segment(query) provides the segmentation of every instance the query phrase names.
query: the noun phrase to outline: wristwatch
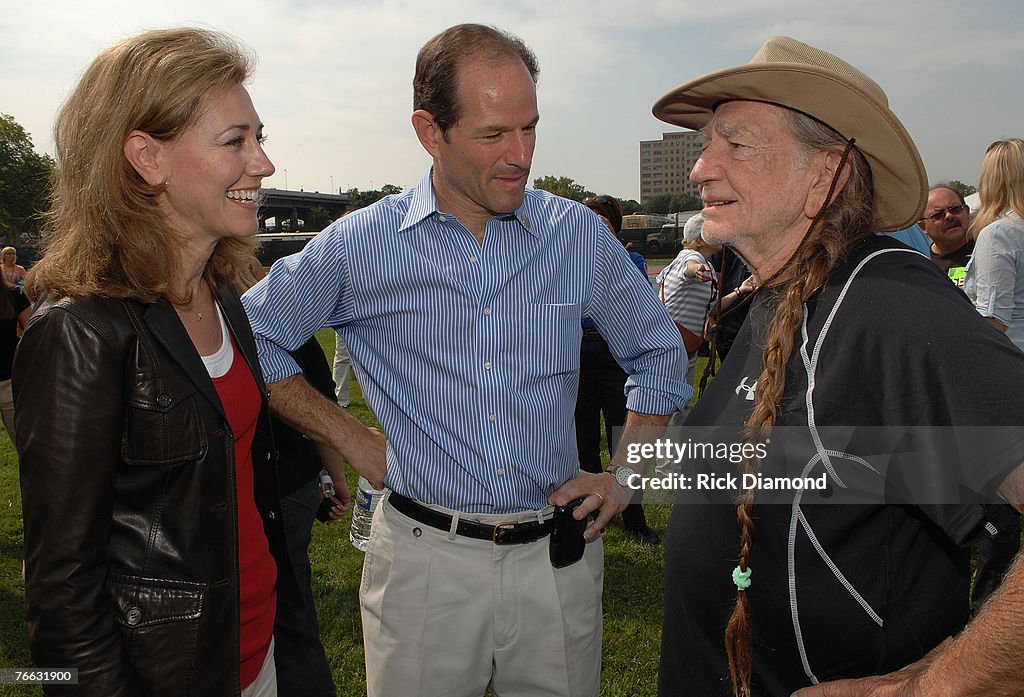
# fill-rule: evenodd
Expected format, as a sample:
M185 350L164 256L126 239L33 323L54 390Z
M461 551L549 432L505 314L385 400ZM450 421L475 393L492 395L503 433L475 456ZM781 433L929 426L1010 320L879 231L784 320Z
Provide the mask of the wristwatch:
M619 485L625 488L629 488L629 482L630 478L637 474L634 470L628 467L619 465L615 465L608 468L607 472L613 476Z

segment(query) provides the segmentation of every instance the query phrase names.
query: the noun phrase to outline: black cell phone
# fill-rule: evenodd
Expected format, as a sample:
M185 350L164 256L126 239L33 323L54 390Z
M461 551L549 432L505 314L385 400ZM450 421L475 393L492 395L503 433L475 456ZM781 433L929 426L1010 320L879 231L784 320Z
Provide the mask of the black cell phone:
M586 543L583 533L589 523L588 516L578 521L573 516L574 510L584 501L580 498L570 502L568 505L556 507L553 516L553 529L551 534L549 551L551 564L556 568L562 568L577 562L582 558Z
M322 498L322 499L316 515L317 519L325 523L330 520L329 514L332 507L342 504L339 500L333 496Z

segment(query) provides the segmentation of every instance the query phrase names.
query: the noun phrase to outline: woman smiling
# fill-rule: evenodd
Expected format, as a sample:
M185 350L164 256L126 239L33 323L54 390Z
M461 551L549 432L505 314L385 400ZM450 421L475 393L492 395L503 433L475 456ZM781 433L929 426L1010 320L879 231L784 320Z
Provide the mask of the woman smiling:
M27 606L30 642L37 666L78 666L80 694L276 695L272 637L281 528L264 386L249 325L231 281L248 260L257 226L257 194L262 178L275 172L262 147L262 125L243 84L251 72L251 57L227 36L195 28L152 31L123 41L100 54L87 69L56 119L57 181L47 232L48 251L27 277L27 291L41 300L25 333L13 373L25 524ZM292 577L286 571L277 587L287 592Z

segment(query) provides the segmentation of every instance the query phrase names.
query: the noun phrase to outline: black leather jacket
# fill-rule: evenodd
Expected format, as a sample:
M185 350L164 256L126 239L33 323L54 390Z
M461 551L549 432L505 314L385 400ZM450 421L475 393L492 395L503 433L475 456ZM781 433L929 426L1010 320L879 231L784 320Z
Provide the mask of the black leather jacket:
M239 695L239 608L236 492L233 437L215 387L171 304L85 297L43 303L33 314L14 362L14 383L25 531L28 630L33 659L38 667L79 668L79 686L62 693L54 688L48 695ZM266 393L248 321L236 293L227 286L219 288L217 301L264 398L253 449L256 500L278 567L278 593L296 589L285 552Z

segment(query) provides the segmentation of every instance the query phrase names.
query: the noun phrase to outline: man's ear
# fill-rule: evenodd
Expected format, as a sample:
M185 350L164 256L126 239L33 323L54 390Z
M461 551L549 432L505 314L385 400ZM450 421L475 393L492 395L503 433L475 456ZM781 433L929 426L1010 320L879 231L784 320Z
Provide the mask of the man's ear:
M805 207L805 214L809 218L814 218L825 204L833 178L842 158L841 153L829 150L817 154L810 166L818 168L816 175L812 180ZM845 162L837 180L829 203L836 200L849 179L852 166L849 161Z
M412 117L412 124L417 137L424 148L432 157L437 157L440 149L440 143L445 139L432 114L422 109L413 112Z
M923 222L918 222L917 224L919 228L923 231L925 231L926 230L925 225Z
M123 148L124 156L141 177L152 186L164 183L170 174L164 171L163 145L149 134L139 130L133 130L126 139Z

